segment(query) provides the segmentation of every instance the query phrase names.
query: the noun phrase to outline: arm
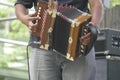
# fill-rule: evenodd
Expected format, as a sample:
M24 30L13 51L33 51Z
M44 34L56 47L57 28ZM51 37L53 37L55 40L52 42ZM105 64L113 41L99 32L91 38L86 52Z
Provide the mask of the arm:
M93 26L98 26L100 23L102 19L103 11L103 9L102 0L89 0L90 7L91 11L92 18L90 22L90 24L95 25ZM83 44L86 45L90 43L91 39L91 33L89 33L86 35L81 37L81 39L80 39Z
M15 8L15 12L18 19L23 23L28 26L28 23L26 19L25 18L27 15L27 9L21 4L16 4Z
M92 23L94 25L98 26L100 23L102 19L103 13L103 9L102 0L89 0L90 7L91 9L92 19L90 23Z
M29 14L27 13L27 9L24 5L20 4L16 4L15 7L15 12L17 17L21 22L27 26L29 26L27 27L31 30L29 31L32 32L33 28L37 26L37 24L33 24L32 22L33 20L37 20L41 18L37 17L35 17L31 16L35 14Z

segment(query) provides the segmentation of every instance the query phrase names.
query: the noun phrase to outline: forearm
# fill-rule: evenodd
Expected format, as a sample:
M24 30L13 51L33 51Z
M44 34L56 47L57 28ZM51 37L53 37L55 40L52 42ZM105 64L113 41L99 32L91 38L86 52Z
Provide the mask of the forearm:
M95 25L99 25L102 19L103 15L103 6L101 1L99 0L94 0L94 3L91 3L90 7L91 5L91 12L92 16L91 23L93 23Z
M28 22L24 19L27 14L27 9L21 4L16 4L15 7L15 12L18 19L23 23L28 26L27 23Z

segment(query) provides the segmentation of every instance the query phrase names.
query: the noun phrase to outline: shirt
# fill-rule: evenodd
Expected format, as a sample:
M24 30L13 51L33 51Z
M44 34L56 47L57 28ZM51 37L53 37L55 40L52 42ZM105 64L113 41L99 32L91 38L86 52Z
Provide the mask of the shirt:
M75 7L83 11L86 11L88 8L87 4L88 6L88 0L57 0L58 4L61 5L66 5L67 3L68 7L70 5ZM39 0L16 0L18 1L14 4L23 4L26 8L30 8L34 6L32 5L36 6L37 1L41 1ZM42 0L45 1L49 1L47 0Z

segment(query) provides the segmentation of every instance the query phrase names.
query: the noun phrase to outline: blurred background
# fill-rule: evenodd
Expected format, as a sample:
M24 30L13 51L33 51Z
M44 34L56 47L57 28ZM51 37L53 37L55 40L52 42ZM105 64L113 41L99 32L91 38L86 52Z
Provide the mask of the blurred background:
M26 51L27 43L29 40L29 33L27 27L18 20L17 20L15 15L14 4L16 0L0 0L0 80L28 80L27 60ZM119 34L120 26L120 0L102 0L104 5L104 15L102 23L100 25L100 29L107 29L107 32L109 27L109 30L114 30L116 33L116 29L118 34L116 34L119 38L114 37L115 40L118 41L118 46L115 45L115 47L119 47L115 50L120 50L120 38ZM111 71L107 71L105 75L105 79L99 78L102 77L100 73L100 76L99 74L97 80L120 80L120 77L116 76L114 77L118 77L113 79L108 77L107 73ZM96 52L97 52L106 51L104 50L100 50L97 48L96 47ZM96 45L101 44L99 39L97 44L96 42ZM120 73L120 69L116 71L119 71ZM106 40L104 39L104 41L108 41ZM119 65L120 63L116 63ZM107 47L106 50L108 50ZM97 58L96 60L98 61ZM31 9L30 11L32 11ZM111 49L110 47L109 49ZM119 51L118 53L120 53ZM119 66L118 68L120 68ZM103 43L104 45L104 42Z
M29 36L29 33L26 26L21 23L21 22L17 20L15 15L14 4L16 0L0 0L0 80L27 80L28 78L27 69L26 52L26 48Z

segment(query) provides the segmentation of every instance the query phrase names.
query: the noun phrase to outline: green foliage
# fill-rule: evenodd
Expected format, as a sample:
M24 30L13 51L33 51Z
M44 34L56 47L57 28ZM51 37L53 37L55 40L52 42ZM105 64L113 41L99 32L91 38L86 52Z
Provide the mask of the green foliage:
M6 26L5 28L6 22L0 22L0 38L4 38L13 40L22 41L28 41L29 37L29 35L28 28L18 20L13 20L9 22L9 30L6 30ZM26 46L21 46L17 45L17 46L15 45L7 47L9 46L6 47L4 43L3 42L1 45L0 43L0 53L1 51L0 56L0 67L7 67L9 62L17 62L17 61L19 62L21 60L25 60L26 58L26 53L25 55L26 51ZM8 18L14 16L15 16L15 14L14 7L1 6L0 4L0 18ZM15 4L13 3L17 0L6 0L9 2ZM11 48L9 49L13 51L9 51L8 47L9 48ZM4 50L5 48L5 52Z
M8 59L7 61L8 57L7 59L5 55L1 55L0 53L0 67L7 67L8 65L7 66Z
M21 41L28 41L29 35L28 28L23 24L19 21L18 20L14 20L10 22L10 31L9 32L4 29L2 31L2 36L5 38L16 40Z
M10 31L6 31L5 26L6 22L0 22L0 36L6 38L15 40L24 41L28 41L29 34L26 26L23 24L18 20L12 20L12 22L11 20L9 24L10 26L9 27ZM15 12L13 7L2 6L1 8L0 6L0 18L5 18L13 16L15 16ZM8 2L13 3L17 0L8 0Z
M0 57L0 67L8 67L8 63L11 62L17 62L22 61L18 59L22 58L20 59L25 60L24 57L25 55L20 56L19 54L18 56L18 51L16 55L16 53L8 54L4 54L6 55L0 54L1 59Z
M5 17L9 15L8 12L9 9L6 7L0 7L0 18L1 18Z
M6 0L9 2L13 3L17 0Z
M15 40L24 41L28 41L29 34L28 29L26 26L19 21L17 20L13 21L12 20L10 27L11 31L9 32L14 35L16 36L14 36ZM11 38L13 38L12 35Z
M120 5L120 0L110 0L110 7L113 7L117 5Z
M25 49L27 48L23 46L10 45L12 46L5 46L4 42L3 45L6 50L1 52L4 52L4 54L0 54L0 67L8 67L8 64L12 62L20 62L25 60L26 58L26 54L24 53L26 53ZM8 50L8 48L9 48L9 49ZM9 50L10 50L10 51L9 52Z

